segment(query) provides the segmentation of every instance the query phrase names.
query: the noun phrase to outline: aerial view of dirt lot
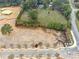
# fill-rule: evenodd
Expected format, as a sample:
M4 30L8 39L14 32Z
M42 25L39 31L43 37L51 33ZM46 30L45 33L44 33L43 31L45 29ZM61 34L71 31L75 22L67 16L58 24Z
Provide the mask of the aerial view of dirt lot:
M1 32L0 35L1 37L0 37L0 44L6 45L8 47L7 45L9 45L9 47L11 47L10 45L12 45L13 44L14 46L21 45L21 47L24 47L23 45L27 45L28 48L36 48L39 47L39 48L59 48L59 47L63 47L63 45L61 41L59 42L58 40L65 40L64 37L63 33L60 32L57 32L53 30L50 30L48 29L46 30L46 32L42 28L37 28L37 29L29 29L29 28L26 28L26 29L18 29L18 28L15 28L15 31L13 31L13 33L9 37L8 36L3 36L3 35L1 35ZM6 45L6 44L8 44ZM3 40L4 39L4 40Z
M79 59L79 27L79 0L0 0L0 59Z
M65 40L65 38L63 37L65 37L62 32L57 31L48 29L44 30L41 28L32 29L28 28L19 28L15 27L15 20L17 16L20 11L20 7L6 7L5 9L11 10L13 13L10 15L4 15L0 14L0 15L5 17L5 19L1 20L0 21L0 27L7 23L11 25L14 30L11 34L12 35L6 36L1 34L1 31L0 34L0 47L6 46L6 48L10 47L9 48L13 46L13 47L17 48L15 47L21 46L19 47L24 47L25 44L27 47L28 48L48 48L48 47L52 48L56 48L63 47L64 46L62 42L58 40Z

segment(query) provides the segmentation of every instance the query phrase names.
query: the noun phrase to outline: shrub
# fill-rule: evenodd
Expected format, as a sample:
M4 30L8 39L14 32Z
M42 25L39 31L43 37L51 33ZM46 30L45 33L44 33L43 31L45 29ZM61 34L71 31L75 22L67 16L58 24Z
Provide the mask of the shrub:
M5 34L3 35L8 34L9 34L13 31L12 26L9 25L11 24L5 24L1 29L2 34Z
M70 7L69 4L66 4L66 2L65 3L61 3L61 1L58 0L54 0L54 2L53 2L53 7L55 9L62 13L66 18L69 19L69 17L71 12L71 9ZM67 3L68 3L68 2Z
M17 18L16 22L16 26L19 25L28 26L26 25L31 26L33 26L39 22L37 20L38 16L38 12L36 10L32 10L28 12L29 20L26 19L26 20L21 19L22 13L23 15L24 10L21 10L21 11Z
M76 14L76 15L79 20L79 10Z
M63 9L63 13L65 17L69 18L71 11L71 9L69 5L66 5L64 4L60 7Z
M31 10L31 12L30 10L28 14L29 16L32 20L37 20L38 16L38 12L35 10Z
M52 23L52 22L48 24L47 27L47 28L52 29L59 30L57 31L62 31L66 28L65 27L63 24L57 23Z

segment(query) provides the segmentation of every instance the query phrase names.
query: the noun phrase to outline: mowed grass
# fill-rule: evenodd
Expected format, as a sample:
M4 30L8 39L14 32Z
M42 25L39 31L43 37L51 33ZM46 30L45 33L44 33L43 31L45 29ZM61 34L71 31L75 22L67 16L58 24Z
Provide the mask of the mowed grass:
M54 23L53 22L64 24L67 24L66 18L57 11L54 10L54 11L46 9L47 10L41 9L43 10L38 9L38 14L39 12L38 16L38 20L42 25L46 25L50 23L50 22Z
M58 23L65 24L66 25L67 24L67 20L62 14L57 11L54 10L54 11L47 9L37 9L38 13L38 21L42 24L40 25L45 25L46 26L50 23L52 22L53 24L53 22ZM21 19L25 20L28 20L28 13L26 12L24 12L21 18Z

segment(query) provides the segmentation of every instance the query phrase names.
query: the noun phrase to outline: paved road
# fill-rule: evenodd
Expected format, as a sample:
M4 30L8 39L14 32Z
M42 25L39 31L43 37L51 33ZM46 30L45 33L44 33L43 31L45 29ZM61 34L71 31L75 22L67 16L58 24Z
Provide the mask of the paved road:
M79 9L76 9L73 4L74 2L74 0L69 0L71 8L72 8L71 16L71 20L72 30L74 34L76 39L77 45L78 51L79 49L79 34L78 29L76 23L76 13Z

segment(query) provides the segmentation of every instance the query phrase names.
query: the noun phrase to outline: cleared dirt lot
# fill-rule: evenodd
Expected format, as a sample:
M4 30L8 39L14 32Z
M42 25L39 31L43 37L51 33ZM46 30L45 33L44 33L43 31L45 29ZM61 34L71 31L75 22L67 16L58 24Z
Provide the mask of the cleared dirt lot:
M26 44L27 48L56 48L63 47L63 44L57 40L65 40L63 33L52 30L46 29L45 31L41 28L32 29L28 28L21 28L23 29L19 28L15 28L13 32L12 32L10 36L3 36L0 32L0 37L1 35L0 39L0 43L3 47L4 44L7 48L11 47L11 45L15 48L19 46L23 48L24 48Z
M0 47L4 47L5 46L7 48L12 48L10 47L15 48L26 48L24 47L29 48L56 48L63 47L63 44L57 40L64 40L62 41L66 40L66 39L63 33L62 32L54 31L56 30L45 29L45 30L41 28L31 29L33 28L19 28L15 27L15 23L16 17L20 11L20 7L5 7L8 9L13 11L13 14L8 16L7 15L3 15L7 17L6 19L0 21L0 29L4 24L8 23L12 26L14 30L13 31L9 36L7 35L2 35L0 31Z

